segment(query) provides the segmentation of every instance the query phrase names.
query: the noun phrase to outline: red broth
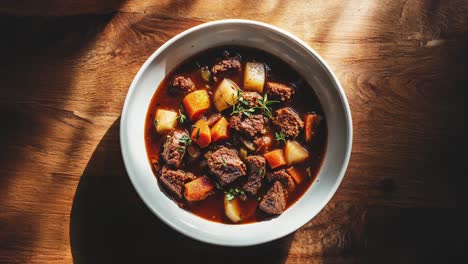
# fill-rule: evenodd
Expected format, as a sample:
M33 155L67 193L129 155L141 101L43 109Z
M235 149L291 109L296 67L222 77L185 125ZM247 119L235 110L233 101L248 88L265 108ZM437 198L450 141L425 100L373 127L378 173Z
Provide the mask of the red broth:
M158 171L153 165L155 161L160 164L165 163L160 156L166 136L157 133L154 125L155 113L158 108L169 109L178 112L182 101L185 95L170 93L171 83L174 77L178 75L190 77L198 89L203 89L207 90L211 98L220 80L207 82L201 77L200 68L206 66L210 69L226 51L231 55L241 56L242 70L228 77L243 89L244 64L251 61L262 62L266 65L267 73L266 81L280 82L295 87L295 93L289 102L279 104L272 110L285 106L291 107L298 113L302 120L307 113L316 113L322 117L322 121L318 127L311 142L305 143L303 130L295 140L307 149L310 155L306 161L293 166L300 172L303 180L300 184L296 184L296 188L287 195L287 207L289 207L303 195L314 181L319 170L325 153L327 141L327 131L326 120L321 105L312 89L297 72L284 62L273 55L257 49L235 46L225 46L204 51L186 60L177 67L162 81L152 99L147 114L145 124L145 138L148 160L152 165L154 176L158 177ZM224 191L217 189L214 194L204 200L196 202L188 202L182 199L178 199L168 191L158 178L159 186L181 207L205 219L228 224L233 224L224 214ZM242 223L249 223L267 220L274 217L263 212L258 208L259 200L266 192L271 184L263 183L256 196L247 195L246 202L240 202L243 218ZM205 167L203 154L197 159L193 161L187 161L187 153L180 168L186 172L190 172L197 176L206 175L210 176ZM274 140L274 131L268 131L273 140L270 150L284 147L284 143ZM177 123L177 129L185 130L190 134L192 122L187 121L183 124ZM231 187L242 186L245 182L247 177L241 177L233 183ZM203 117L208 117L217 111L213 106ZM229 120L231 110L227 109L221 113ZM261 155L265 152L261 151L255 154ZM220 143L221 145L230 143Z

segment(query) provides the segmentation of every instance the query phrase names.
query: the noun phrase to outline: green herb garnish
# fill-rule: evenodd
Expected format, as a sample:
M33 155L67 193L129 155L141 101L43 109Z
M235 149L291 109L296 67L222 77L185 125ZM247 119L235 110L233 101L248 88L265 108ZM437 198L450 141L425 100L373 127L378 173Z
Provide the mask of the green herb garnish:
M227 166L227 162L224 160L225 159L221 157L221 159L223 166Z
M256 109L255 107L249 107L249 102L243 97L243 93L239 90L238 89L237 98L232 106L232 111L231 115L239 114L240 113L248 117L252 114L250 113L254 113ZM231 96L234 97L234 94Z
M177 115L177 119L181 125L182 124L187 120L187 119L186 115L183 112L183 107L181 104L180 107L178 111L179 113L178 117Z
M282 132L278 133L275 133L275 140L279 142L282 141L285 143L286 143L286 138L284 133Z
M158 120L156 119L154 119L154 125L157 126L158 124Z
M180 153L184 152L187 147L191 145L192 141L191 138L186 135L184 135L179 139L179 143L183 146L181 146L178 148L178 152Z
M255 105L251 107L250 108L249 103L245 98L240 90L238 90L237 98L235 101L234 105L232 106L232 110L231 115L239 114L240 113L248 117L253 113L254 113L258 110L260 110L263 114L269 118L272 118L272 110L271 105L277 103L279 103L279 101L268 100L268 96L265 93L264 97L257 100Z
M264 197L260 196L258 198L257 196L257 201L259 201Z
M236 196L241 195L245 195L245 191L241 189L237 188L232 188L227 191L225 191L226 197L227 200L229 201L233 200Z
M258 108L262 110L263 114L270 118L272 118L272 110L271 105L277 103L279 103L279 101L270 100L269 102L266 92L264 96L262 99L257 100L258 106L259 104Z

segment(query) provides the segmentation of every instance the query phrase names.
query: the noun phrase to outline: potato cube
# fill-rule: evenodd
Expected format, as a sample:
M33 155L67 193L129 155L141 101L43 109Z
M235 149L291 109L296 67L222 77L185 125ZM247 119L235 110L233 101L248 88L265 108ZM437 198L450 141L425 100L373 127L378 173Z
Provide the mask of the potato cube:
M232 222L237 223L241 221L242 221L241 209L240 208L238 198L233 198L235 199L229 200L227 197L227 195L225 195L224 202L225 214Z
M247 62L245 67L244 76L244 88L245 90L254 91L261 93L263 92L264 85L265 81L265 67L263 63L257 62Z
M156 111L154 123L157 132L161 134L166 133L172 130L176 127L177 123L177 118L178 114L175 111L163 109L157 109Z
M287 141L284 152L286 161L288 166L305 161L309 156L309 155L308 151L297 142L295 141Z
M223 79L214 93L213 97L214 103L215 106L218 111L222 111L227 108L233 105L236 101L238 97L238 93L239 89L236 83L228 79Z

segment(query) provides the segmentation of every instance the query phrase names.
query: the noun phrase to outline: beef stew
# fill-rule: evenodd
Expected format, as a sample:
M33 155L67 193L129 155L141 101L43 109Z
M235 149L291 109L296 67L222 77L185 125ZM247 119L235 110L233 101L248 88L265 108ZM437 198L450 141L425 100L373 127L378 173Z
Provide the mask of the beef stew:
M145 126L145 139L148 157L161 188L181 207L208 220L229 224L263 221L279 215L301 197L314 181L325 153L327 138L326 122L320 103L313 91L300 75L288 65L273 55L257 49L235 46L225 46L204 51L185 61L166 76L154 95L148 109Z

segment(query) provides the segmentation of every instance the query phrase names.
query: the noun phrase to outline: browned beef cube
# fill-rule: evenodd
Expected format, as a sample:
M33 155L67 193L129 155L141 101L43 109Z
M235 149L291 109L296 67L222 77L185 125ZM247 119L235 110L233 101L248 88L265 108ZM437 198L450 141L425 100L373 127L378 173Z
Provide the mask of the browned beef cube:
M192 80L188 77L181 76L177 76L173 79L171 92L172 91L176 93L189 93L195 90L196 90L196 86Z
M280 130L286 137L293 138L297 137L301 131L304 125L303 121L301 119L298 114L288 107L283 108L279 109L275 112L275 117L273 118L273 122Z
M248 179L246 183L244 184L243 189L253 195L255 195L260 187L261 187L262 181L265 175L266 169L266 159L261 156L250 156L245 159L245 162L247 166L248 175Z
M169 190L179 198L182 199L183 197L184 188L184 184L194 179L195 177L190 173L185 173L184 171L180 170L174 170L170 168L166 165L161 170L161 174L160 178L165 187Z
M235 130L244 135L248 136L253 137L265 134L267 130L268 119L261 114L253 114L247 117L241 113L237 114L239 115L235 115L230 118L230 127Z
M210 155L207 160L209 169L211 173L218 178L221 185L224 186L234 181L238 178L242 176L246 175L246 167L239 157L236 151L225 147L221 147Z
M188 134L183 131L176 130L169 135L168 136L165 143L163 147L162 156L165 161L170 167L175 168L179 168L186 151L186 141L182 140L185 138L183 137L188 138Z
M267 90L267 94L271 96L271 98L279 100L283 102L289 100L295 92L294 88L291 87L284 84L273 82L267 82L266 85Z
M286 196L283 189L282 185L277 181L273 185L268 191L261 201L259 205L259 208L266 213L276 215L283 213L286 208L286 202L287 204Z
M267 176L266 175L268 181L271 182L279 181L282 185L285 190L289 192L293 191L295 187L295 185L294 181L290 175L283 169L282 170L278 170L271 173L268 173Z
M241 70L241 64L239 60L234 58L229 59L223 60L219 62L212 67L212 73L216 75L224 75L231 72L236 72Z

